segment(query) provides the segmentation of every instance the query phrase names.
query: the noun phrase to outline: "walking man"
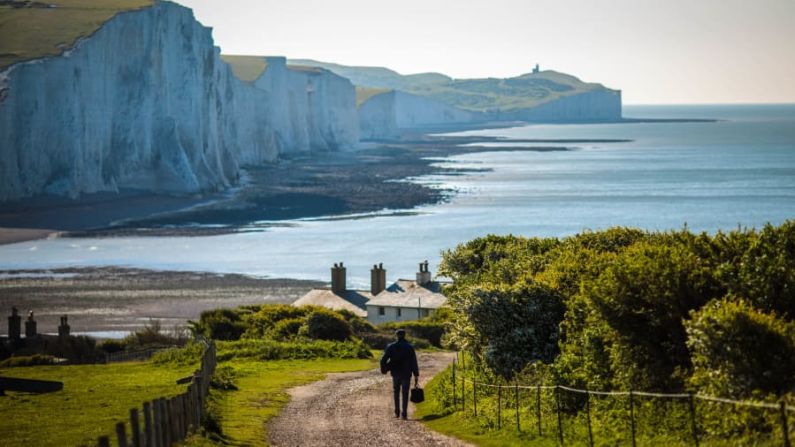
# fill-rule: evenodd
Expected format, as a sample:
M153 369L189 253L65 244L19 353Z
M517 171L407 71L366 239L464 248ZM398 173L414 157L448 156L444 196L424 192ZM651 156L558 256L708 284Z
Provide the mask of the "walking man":
M399 328L396 332L397 340L387 346L380 360L381 371L384 375L388 370L391 374L393 382L394 404L395 417L400 417L405 420L407 417L407 410L410 384L412 373L415 379L415 386L418 382L419 370L417 362L416 354L413 347L405 340L405 330Z

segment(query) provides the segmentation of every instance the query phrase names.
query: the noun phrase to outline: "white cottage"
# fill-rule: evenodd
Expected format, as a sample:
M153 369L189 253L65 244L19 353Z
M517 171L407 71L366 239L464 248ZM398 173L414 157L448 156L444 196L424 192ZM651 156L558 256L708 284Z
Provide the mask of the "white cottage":
M374 265L371 271L371 290L348 290L346 286L346 269L341 261L331 269L331 288L315 288L293 303L294 306L311 305L323 306L335 310L346 309L361 317L365 317L373 324L395 321L414 320L429 316L433 311L446 304L446 297L441 294L442 283L432 280L427 261L420 263L420 268L416 275L416 280L400 279L386 288L386 272L382 264Z
M374 324L396 321L414 320L429 316L432 312L446 304L446 297L441 293L442 283L432 280L427 261L420 263L420 269L416 276L416 280L399 279L366 303L368 321Z

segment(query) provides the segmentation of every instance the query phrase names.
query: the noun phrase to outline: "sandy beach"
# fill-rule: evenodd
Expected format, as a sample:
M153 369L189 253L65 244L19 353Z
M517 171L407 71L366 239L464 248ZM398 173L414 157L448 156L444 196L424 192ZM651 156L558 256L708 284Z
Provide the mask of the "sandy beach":
M132 269L110 268L83 268L50 270L0 271L0 309L4 315L10 315L12 307L17 307L22 315L34 312L39 332L56 334L60 315L68 315L72 333L105 331L128 332L142 327L153 319L159 320L163 328L170 329L177 325L183 327L188 319L197 319L202 311L216 308L268 303L290 303L314 287L321 286L321 282L286 279L263 279L242 275Z

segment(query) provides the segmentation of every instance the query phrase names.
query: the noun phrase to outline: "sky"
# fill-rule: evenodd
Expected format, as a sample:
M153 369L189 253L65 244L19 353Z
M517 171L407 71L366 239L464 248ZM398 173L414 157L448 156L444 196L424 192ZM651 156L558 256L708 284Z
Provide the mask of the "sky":
M531 71L534 64L622 90L624 104L759 103L795 103L795 0L475 0L453 1L429 0L176 0L193 9L198 20L212 28L215 41L225 54L282 55L292 58L307 58L350 65L385 66L404 74L436 71L458 78L514 76Z

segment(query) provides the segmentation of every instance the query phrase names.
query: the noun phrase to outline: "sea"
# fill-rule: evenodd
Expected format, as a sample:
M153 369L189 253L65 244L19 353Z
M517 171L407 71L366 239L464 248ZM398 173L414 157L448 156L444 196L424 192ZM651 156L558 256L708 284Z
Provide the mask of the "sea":
M486 234L563 237L585 231L625 226L662 231L686 227L697 232L727 231L741 227L760 227L795 218L795 105L689 105L685 106L624 106L626 118L681 119L712 119L716 122L658 122L607 124L527 125L516 127L461 132L450 135L480 135L519 139L624 139L632 141L612 143L559 143L573 150L556 152L484 152L434 159L439 166L465 170L454 175L430 175L407 180L451 191L444 202L399 212L392 210L363 215L281 221L270 227L269 222L254 222L255 231L204 237L55 238L0 246L0 270L100 266L123 266L153 269L241 273L263 277L329 280L329 267L341 261L347 268L349 286L368 286L371 265L383 262L389 280L414 277L418 264L426 259L435 270L443 251ZM515 146L519 143L498 142L492 146ZM550 142L524 145L549 146Z

